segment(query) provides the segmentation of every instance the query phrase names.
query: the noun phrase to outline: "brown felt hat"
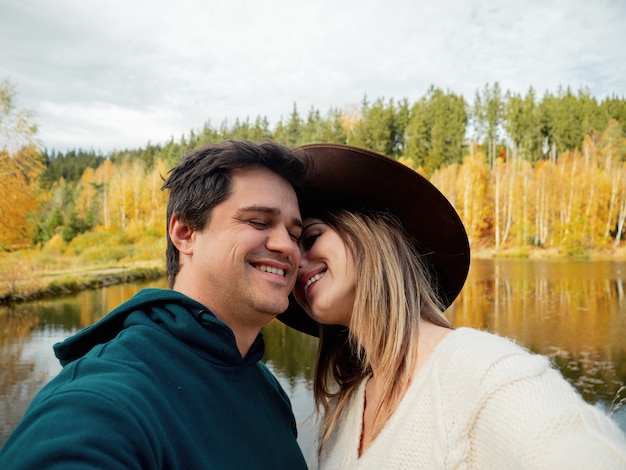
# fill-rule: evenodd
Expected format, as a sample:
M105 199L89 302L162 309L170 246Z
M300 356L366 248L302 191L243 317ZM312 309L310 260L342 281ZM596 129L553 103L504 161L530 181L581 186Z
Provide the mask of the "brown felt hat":
M388 211L398 217L431 270L438 294L445 307L449 307L460 292L468 273L470 261L470 251L466 231L456 211L444 195L424 177L408 167L390 158L368 150L339 144L311 144L298 148L298 154L307 167L304 191L301 201L304 218L313 212L319 214L321 210L336 208L378 210ZM298 304L291 295L289 309L276 317L282 322L300 331L318 337L318 325Z

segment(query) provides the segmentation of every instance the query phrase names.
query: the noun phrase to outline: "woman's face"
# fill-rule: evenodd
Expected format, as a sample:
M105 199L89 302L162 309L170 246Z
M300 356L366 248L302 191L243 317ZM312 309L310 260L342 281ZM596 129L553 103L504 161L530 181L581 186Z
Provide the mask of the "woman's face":
M303 231L299 243L301 254L301 259L294 294L297 301L313 319L322 324L349 326L355 296L356 280L357 275L354 261L345 244L335 230L317 218L305 218L303 222Z

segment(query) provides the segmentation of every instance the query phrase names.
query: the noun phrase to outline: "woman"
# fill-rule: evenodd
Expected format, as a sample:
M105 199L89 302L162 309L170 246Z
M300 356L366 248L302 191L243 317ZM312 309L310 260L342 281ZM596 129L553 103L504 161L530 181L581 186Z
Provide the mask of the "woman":
M421 176L389 158L360 149L332 144L320 144L304 147L302 157L309 169L307 200L303 202L304 227L300 242L302 257L293 303L280 319L295 328L320 337L314 382L314 397L322 414L316 459L319 468L477 468L626 468L626 438L610 418L584 401L543 356L535 355L499 336L467 328L453 329L442 313L462 289L469 267L469 245L462 223L446 198Z

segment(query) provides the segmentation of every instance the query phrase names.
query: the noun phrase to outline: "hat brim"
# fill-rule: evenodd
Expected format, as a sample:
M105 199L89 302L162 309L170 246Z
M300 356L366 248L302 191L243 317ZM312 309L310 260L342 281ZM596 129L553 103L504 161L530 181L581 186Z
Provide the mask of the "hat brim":
M298 148L298 155L303 161L307 169L303 196L301 202L304 218L310 210L318 211L335 208L379 210L388 211L398 217L432 272L437 293L445 308L449 307L460 292L468 274L470 261L470 250L466 231L455 209L444 195L428 180L408 167L390 158L368 150L339 144L312 144ZM277 316L279 320L291 327L313 336L319 336L319 325L299 306L292 294L288 310Z

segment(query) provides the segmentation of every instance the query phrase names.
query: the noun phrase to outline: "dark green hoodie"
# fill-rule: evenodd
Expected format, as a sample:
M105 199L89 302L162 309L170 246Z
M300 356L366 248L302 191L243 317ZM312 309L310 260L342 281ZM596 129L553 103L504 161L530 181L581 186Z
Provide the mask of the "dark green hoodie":
M307 468L296 440L296 426L288 397L275 378L260 361L264 351L262 336L258 336L246 357L241 357L232 331L201 304L177 292L159 289L144 289L98 322L55 346L55 352L64 368L33 400L24 417L0 451L0 469L92 468L105 469L288 469Z

